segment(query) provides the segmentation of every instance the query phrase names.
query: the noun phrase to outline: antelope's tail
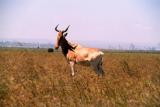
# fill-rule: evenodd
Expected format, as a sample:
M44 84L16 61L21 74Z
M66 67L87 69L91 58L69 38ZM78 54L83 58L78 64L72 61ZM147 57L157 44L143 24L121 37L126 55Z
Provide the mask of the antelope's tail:
M100 55L104 55L104 54L101 50L99 53Z

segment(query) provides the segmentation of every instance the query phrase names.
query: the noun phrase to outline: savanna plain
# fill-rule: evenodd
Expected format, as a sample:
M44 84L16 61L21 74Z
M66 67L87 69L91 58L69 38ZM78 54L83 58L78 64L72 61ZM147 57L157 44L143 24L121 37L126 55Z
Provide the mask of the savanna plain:
M160 107L160 53L143 53L139 52L135 53L123 52L124 53L117 52L113 52L107 51L104 55L103 66L105 73L105 77L97 76L96 74L90 66L75 65L76 71L74 78L71 75L70 68L62 54L59 52L48 53L46 49L22 49L0 48L0 107Z

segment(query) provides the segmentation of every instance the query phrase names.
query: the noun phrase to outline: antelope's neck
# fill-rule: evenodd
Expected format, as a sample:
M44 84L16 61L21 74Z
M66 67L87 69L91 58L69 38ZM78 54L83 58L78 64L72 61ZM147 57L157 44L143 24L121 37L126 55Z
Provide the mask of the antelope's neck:
M74 47L70 45L66 39L63 39L60 45L61 46L63 55L66 57L69 50L72 51L74 50Z

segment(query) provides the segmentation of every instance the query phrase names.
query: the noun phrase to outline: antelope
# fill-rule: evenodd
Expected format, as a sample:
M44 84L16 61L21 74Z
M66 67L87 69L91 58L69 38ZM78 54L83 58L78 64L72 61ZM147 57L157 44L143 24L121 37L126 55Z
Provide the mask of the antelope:
M67 61L70 65L71 69L71 75L73 76L75 75L74 66L77 63L82 63L89 62L89 63L93 68L95 72L99 75L104 75L104 72L102 68L102 63L103 55L104 53L98 49L94 48L90 48L82 47L81 45L77 44L72 44L66 40L66 37L68 33L67 34L68 29L70 26L70 25L64 30L58 30L58 26L59 26L58 24L55 28L55 32L56 31L58 32L57 39L55 43L55 49L58 49L60 46L62 50L62 52L64 56L67 60Z

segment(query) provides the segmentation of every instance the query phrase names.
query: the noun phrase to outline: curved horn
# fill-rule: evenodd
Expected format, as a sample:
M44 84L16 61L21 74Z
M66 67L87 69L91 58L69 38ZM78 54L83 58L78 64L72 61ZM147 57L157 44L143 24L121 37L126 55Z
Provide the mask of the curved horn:
M63 29L63 33L66 32L67 32L67 31L70 26L70 24L64 31Z
M55 31L59 32L60 31L56 28L60 25L59 24L55 27Z

